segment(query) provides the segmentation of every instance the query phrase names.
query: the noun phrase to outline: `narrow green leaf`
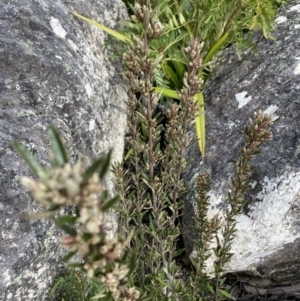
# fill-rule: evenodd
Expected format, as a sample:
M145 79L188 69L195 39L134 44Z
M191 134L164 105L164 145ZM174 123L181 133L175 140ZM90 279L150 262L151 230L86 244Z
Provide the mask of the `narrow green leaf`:
M179 97L177 91L162 87L154 87L151 89L160 94L161 94L161 95L166 97L175 99L179 99Z
M183 33L181 34L170 43L165 47L163 53L165 53L169 50L167 49L171 49L174 45L178 43L189 35L188 33ZM163 33L166 35L167 35L171 34L168 32Z
M169 65L167 61L164 61L162 64L162 68L166 74L171 80L173 82L177 89L180 89L182 85L182 84L177 76L177 75Z
M139 30L139 28L138 24L127 21L122 20L118 22L120 25L130 28L137 30Z
M53 218L53 220L57 226L60 226L66 223L73 225L75 224L77 217L75 216L68 215L64 215L56 218Z
M82 184L85 184L93 174L103 166L105 158L98 158L100 159L96 159L85 171L82 177L83 177L83 181Z
M212 19L213 15L211 15L207 18L206 19L204 22L204 24L208 24L211 19Z
M228 36L228 33L225 33L212 47L209 51L205 58L204 57L203 64L205 64L211 61L211 60L214 56L219 50L222 47Z
M142 131L143 139L146 140L148 139L148 135L147 130L145 123L142 123L141 126Z
M208 285L208 290L213 294L215 294L214 288L209 284Z
M174 252L174 257L176 257L183 253L185 250L186 249L180 249Z
M104 293L105 294L101 293L103 294L98 294L95 296L90 299L93 300L105 297L107 295Z
M141 113L136 111L135 113L137 114L137 117L141 123L146 123L147 121L147 120L146 116Z
M63 225L57 225L68 234L74 237L78 234L77 233L75 229L65 224L61 224Z
M55 284L51 290L50 289L49 296L52 296L55 291L57 290L58 286L62 286L64 283L65 278L64 277L60 277L55 283Z
M110 161L112 150L110 150L106 156L96 159L86 170L83 175L83 184L85 184L89 179L92 175L100 169L99 176L101 180L105 174L106 173L110 163Z
M151 294L147 295L147 293L144 293L139 299L139 301L151 301L155 300L154 293L152 290Z
M109 198L109 195L107 190L103 190L100 195L100 199L99 197L100 200L105 200Z
M103 25L89 18L83 16L75 12L70 12L74 15L79 18L104 31L114 37L123 42L127 42L128 43L133 44L131 39L130 39L126 36L118 32Z
M81 236L82 238L85 242L89 240L93 237L93 235L89 233L83 233Z
M112 293L110 292L106 292L105 295L106 296L102 298L101 301L111 301L112 299Z
M133 153L133 149L132 148L130 149L129 150L126 155L124 159L125 162L129 157L130 159L130 157Z
M136 267L136 254L133 250L132 253L128 261L128 265L129 269L128 276L132 274Z
M186 65L179 61L173 60L171 62L175 69L178 77L179 77L179 78L182 83L182 80L184 76L184 74L186 70Z
M182 26L183 25L186 23L186 21L183 15L181 14L183 13L179 13L179 20Z
M71 263L67 265L69 266L67 267L78 268L83 268L84 264L85 263Z
M100 180L102 180L108 171L108 170L110 166L111 157L112 153L112 150L110 150L107 155L106 155L104 159L105 159L102 166L101 167L99 174Z
M101 293L105 291L105 286L104 288L103 283L98 279L100 278L94 277L93 277L90 279L92 283L98 286L102 286L102 287L98 289L98 293Z
M53 205L47 210L42 212L30 214L26 213L22 213L21 216L24 218L33 219L37 219L48 218L52 216L53 216L54 212L63 206L59 205L57 205L53 206Z
M16 150L21 158L26 162L31 170L36 176L43 171L43 169L32 154L28 151L26 147L19 143L20 142L15 141L14 143L13 141L13 146Z
M90 257L91 261L96 262L94 261L98 261L104 257L102 254L95 254Z
M178 27L179 26L177 21L175 15L173 15L172 19L175 26Z
M119 200L119 196L115 196L115 197L106 202L101 208L103 212L104 211L105 211L109 209Z
M204 158L205 154L205 144L206 140L205 133L205 117L204 104L204 100L202 92L200 92L194 96L200 108L198 112L195 114L197 115L195 120L196 132L199 148L203 158Z
M69 162L66 150L63 144L59 134L57 130L52 126L49 126L48 131L50 141L51 145L52 155L53 155L52 162L54 167L63 167L65 163Z
M226 297L227 298L234 300L236 300L236 298L234 298L231 294L224 290L220 289L219 291L221 294L222 295Z
M66 262L67 261L77 253L77 251L72 251L68 252L63 258L62 261Z

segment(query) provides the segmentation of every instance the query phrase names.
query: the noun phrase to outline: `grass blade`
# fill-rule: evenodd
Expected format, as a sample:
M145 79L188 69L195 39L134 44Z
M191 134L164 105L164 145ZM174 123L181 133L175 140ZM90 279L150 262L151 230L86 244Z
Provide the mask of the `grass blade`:
M123 42L126 42L132 44L132 43L131 39L130 39L124 35L118 32L103 25L89 18L83 16L75 12L70 12L74 15L79 18L104 31L110 35L114 37Z

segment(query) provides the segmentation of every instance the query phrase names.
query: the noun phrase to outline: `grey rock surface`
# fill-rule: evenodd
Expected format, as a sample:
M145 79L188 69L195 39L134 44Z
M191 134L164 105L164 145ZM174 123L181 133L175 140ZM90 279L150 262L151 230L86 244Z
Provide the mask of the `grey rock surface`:
M116 27L118 20L127 18L126 8L120 0L24 0L20 1L2 0L0 4L0 297L0 301L47 300L48 291L61 266L60 260L66 251L58 245L60 234L50 221L21 219L20 214L40 211L42 208L35 203L21 185L19 181L21 175L33 176L12 147L12 141L17 140L26 145L44 166L49 163L49 143L47 133L47 124L53 124L60 132L74 163L79 153L86 155L90 161L114 147L113 160L121 160L123 152L124 135L126 124L124 101L126 96L120 74L120 62L108 59L106 55L112 52L109 46L105 51L105 42L106 34L73 16L69 11L74 11L94 19L112 28ZM114 190L110 175L106 182L106 186L113 195Z
M185 180L190 184L200 172L206 171L211 175L211 200L210 217L216 213L223 214L228 205L227 198L228 185L234 169L234 163L238 158L243 142L243 130L249 118L253 118L254 112L260 110L272 113L280 119L272 126L273 140L263 145L261 152L253 162L258 168L251 174L251 188L246 195L247 204L242 215L238 217L237 234L231 249L235 254L226 268L227 272L236 273L243 279L247 279L258 285L280 285L300 282L300 253L299 249L300 233L300 163L300 1L292 1L280 10L277 20L278 25L274 33L276 40L267 40L261 35L257 36L257 56L246 53L241 61L237 59L234 48L227 49L221 64L205 90L207 145L205 159L201 159L197 145L191 148L188 153L193 159ZM193 251L193 241L197 236L191 221L194 214L194 200L191 193L184 201L183 220L184 239L188 254ZM213 259L207 267L209 273L212 273Z

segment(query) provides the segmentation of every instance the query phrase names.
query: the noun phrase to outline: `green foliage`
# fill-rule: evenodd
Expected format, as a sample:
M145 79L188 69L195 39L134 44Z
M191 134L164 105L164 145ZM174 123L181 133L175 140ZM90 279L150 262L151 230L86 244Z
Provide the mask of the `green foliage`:
M130 39L123 35L101 24L97 22L92 20L92 19L87 18L75 12L71 12L77 17L80 18L89 23L99 28L100 29L105 31L114 37L122 41L122 42L126 42L128 43L132 42Z
M198 230L199 235L195 243L197 254L191 257L193 264L196 268L196 272L193 276L193 282L197 284L196 288L200 288L201 297L205 300L207 295L213 294L216 301L227 300L227 298L233 299L224 288L224 284L225 278L220 277L224 271L224 265L229 262L233 254L231 251L231 244L236 232L236 218L242 211L245 204L244 195L249 185L249 176L254 167L249 163L258 152L258 149L262 143L271 139L272 135L269 129L273 122L270 116L266 115L259 111L255 116L255 121L250 120L250 126L245 128L245 134L246 144L242 149L241 154L235 165L235 174L231 181L230 190L228 194L228 201L230 205L223 218L216 216L209 221L207 217L207 212L209 205L209 200L208 193L210 188L208 176L204 174L199 175L196 182L196 186L198 194L196 216L197 225L195 230ZM215 287L211 287L211 283L205 273L206 261L213 253L217 259L214 261L215 283ZM222 246L219 242L217 235L221 231L223 239ZM211 242L217 239L217 246L214 248Z
M59 277L55 279L54 284L48 296L59 295L59 301L88 301L93 300L98 301L102 300L101 297L93 298L94 296L101 295L105 296L105 287L96 279L89 279L81 270L75 269L71 269L71 270Z
M182 206L182 196L191 188L183 186L182 175L186 170L190 160L184 156L189 145L188 127L195 122L199 147L204 157L205 151L205 114L202 90L213 70L216 54L230 44L236 44L239 53L245 47L252 49L251 38L253 29L262 29L265 36L270 38L277 5L284 1L258 0L213 0L195 1L175 0L151 1L155 9L151 9L148 1L138 0L134 4L129 0L127 4L133 14L130 22L123 22L128 28L124 31L116 32L86 17L73 13L77 17L94 25L122 41L122 56L124 64L124 76L128 84L127 95L128 135L127 142L128 150L123 163L114 166L119 197L110 197L100 184L109 168L111 152L105 157L96 160L86 168L83 157L73 166L69 161L67 152L57 131L52 127L48 127L52 153L50 169L44 169L23 145L15 143L16 149L32 170L38 181L23 177L22 181L35 199L47 208L44 212L30 216L38 218L49 217L67 234L60 240L69 250L64 259L68 261L77 254L84 258L81 262L68 264L75 270L57 279L51 293L61 290L61 301L82 300L97 300L108 301L115 300L202 301L235 299L226 291L223 266L232 258L231 244L236 232L236 218L244 206L243 196L249 184L249 174L253 169L249 162L256 153L259 145L272 137L268 129L272 123L269 117L259 112L255 119L245 131L246 144L238 161L228 197L230 207L222 220L218 215L211 219L207 217L209 203L209 178L205 175L199 175L195 184L198 195L197 202L196 230L200 233L195 243L197 255L190 258L194 268L185 280L182 276L182 268L176 259L184 251L176 247L181 231L179 220ZM109 238L106 232L110 230L104 214L113 207L121 212L118 237ZM217 257L214 263L215 277L212 282L206 270L208 261L213 256ZM60 210L66 205L75 205L75 214L63 215ZM212 243L221 233L225 242L214 247ZM161 112L157 111L158 107L163 108ZM142 291L142 295L135 287Z
M196 272L191 274L187 282L180 278L181 268L176 261L176 256L183 250L176 251L176 244L181 231L178 221L182 206L181 197L189 188L182 185L181 176L188 164L184 156L189 143L187 128L201 109L204 97L198 92L203 81L198 75L203 66L201 54L203 45L195 39L184 50L185 70L182 87L177 91L166 88L152 87L157 62L151 51L163 34L160 23L154 16L151 23L151 9L141 1L135 7L135 18L143 26L138 35L134 37L135 43L123 56L125 70L124 75L129 87L127 93L129 97L127 102L128 118L128 134L127 143L130 150L123 165L119 164L114 169L117 180L116 184L120 193L122 213L119 232L121 237L127 237L129 229L135 230L129 250L137 253L137 265L133 278L135 285L152 296L152 300L209 300L213 298L220 301L232 297L224 288L225 279L221 279L224 265L231 257L230 246L235 233L235 217L239 214L243 204L241 198L248 184L246 177L251 170L248 166L252 155L248 155L243 151L237 172L237 181L240 185L234 188L238 195L229 199L232 209L225 217L226 226L222 226L218 217L208 220L207 213L209 202L207 195L209 188L207 176L200 177L196 185L199 193L197 226L200 236L195 245L199 252L193 262ZM269 139L270 135L267 129L271 124L270 118L259 112L254 128L258 136L246 130L246 136L248 143L251 135L255 138L258 147L261 141ZM180 101L168 105L166 111L167 123L164 127L160 122L160 114L156 114L156 108L160 95L164 93L164 89L166 94L173 96ZM205 271L206 264L211 252L216 255L215 269L216 281L214 286ZM227 238L223 246L211 247L211 241L216 240L219 229ZM167 145L162 148L161 139L163 130ZM247 145L245 149L253 149L253 145ZM258 138L260 131L264 133L262 138ZM175 78L175 73L170 72L170 77ZM153 287L158 288L153 292Z
M199 38L203 43L202 53L204 68L198 71L204 85L210 76L214 66L215 57L217 53L228 45L233 44L237 46L238 53L239 57L243 48L249 48L253 50L254 46L251 41L254 30L262 28L265 38L272 38L271 31L274 26L274 21L276 14L276 4L271 0L223 0L221 1L209 0L202 1L170 0L151 2L165 30L152 49L155 56L163 53L164 57L162 61L161 68L157 68L156 81L158 85L175 90L179 90L184 85L183 76L186 67L182 50L192 39ZM199 143L199 148L203 157L205 154L205 133L204 102L196 118L196 132ZM162 93L162 96L168 97L169 96ZM182 71L177 70L179 65Z
M162 1L151 1L154 12L150 11L148 18L154 15L158 18L164 31L149 46L149 56L155 60L159 58L160 64L155 67L155 75L156 91L160 91L160 104L173 99L178 99L176 92L188 84L184 80L184 75L188 68L183 49L196 38L203 43L201 55L204 64L198 71L198 75L203 81L203 85L208 80L215 65L215 57L219 51L232 44L236 45L239 58L244 48L255 49L251 39L255 30L262 30L265 38L273 38L271 32L274 27L274 22L278 6L284 4L287 0L206 0L202 1L194 0L166 0ZM141 33L144 25L136 17L138 6L142 7L147 1L124 0L131 14L131 22L122 22L126 29L117 32L84 16L74 13L78 17L100 28L119 40L132 45L134 37ZM201 154L205 156L205 113L204 101L195 117L196 133ZM126 46L123 45L119 52L121 56L125 52ZM196 94L203 99L201 91L204 87L200 87Z
M231 251L231 244L236 232L236 217L241 213L244 206L245 205L244 194L248 188L250 180L249 181L249 176L254 167L250 165L250 162L254 156L258 154L258 150L261 144L273 137L269 129L273 122L270 116L266 115L260 111L255 114L255 120L250 120L250 126L245 128L246 145L242 148L240 156L235 165L235 177L231 180L230 190L228 194L228 200L231 208L225 213L224 220L225 223L222 229L223 242L223 246L217 250L214 250L217 256L218 260L215 265L215 272L217 280L216 293L220 293L224 295L219 288L218 284L221 273L224 272L223 267L229 261L233 254Z
M16 141L13 144L15 148L22 158L28 165L33 173L37 176L42 173L43 170L41 166L30 152L21 144Z
M58 132L51 126L49 132L52 148L52 170L38 169L39 182L23 176L21 180L35 199L50 208L37 217L50 217L67 235L60 240L70 250L63 260L68 261L78 252L84 260L68 265L77 269L57 279L50 293L60 292L61 301L82 300L129 300L152 301L213 300L220 301L234 298L225 290L225 279L222 275L225 265L233 254L229 251L236 231L236 216L240 214L245 202L243 196L249 184L249 174L253 169L249 162L257 153L260 145L271 138L269 128L272 124L271 117L259 111L245 130L246 143L237 162L228 197L230 208L226 213L222 222L218 216L208 220L207 214L209 203L209 180L206 174L199 175L195 184L198 194L196 224L199 236L195 243L198 256L190 257L196 272L191 272L187 280L181 277L182 271L175 258L183 251L177 249L176 242L181 231L180 226L177 222L181 206L180 198L187 189L183 184L180 175L186 168L188 163L184 158L184 151L188 145L187 126L192 120L196 109L191 90L193 87L182 89L179 94L184 105L179 112L176 103L169 111L170 126L166 127L168 144L163 152L159 146L159 138L162 128L153 116L155 105L155 95L151 94L151 75L147 80L141 78L137 85L129 87L128 113L132 116L129 123L130 134L129 143L133 151L127 160L125 170L121 164L114 167L121 201L120 206L122 215L120 220L119 239L107 237L108 224L104 221L104 213L115 204L118 198L108 198L108 194L100 185L100 178L109 167L110 152L105 158L96 160L86 169L81 158L73 167L66 161L68 157ZM135 65L135 69L127 69L128 79L136 72L153 70L151 62L144 55L141 61L130 50L126 58L127 67L132 62L140 61L140 65ZM16 149L30 167L36 166L37 162L21 144L15 143ZM212 282L205 270L207 261L214 254L216 258L214 265L216 279ZM137 97L129 91L135 89L140 86L141 97L147 98L148 104L136 111ZM68 204L75 204L75 215L58 215L54 212ZM193 46L196 54L190 53L192 64L187 77L199 66L193 59L197 60L200 47L196 41ZM148 140L144 143L140 143L141 132L137 130L141 122L137 115L145 122ZM222 245L212 246L211 242L216 239L220 229L224 240ZM141 53L146 54L141 50L150 42L145 39L143 45L140 39ZM145 293L141 297L135 286ZM161 164L160 172L154 169ZM58 164L59 160L65 160L64 164ZM193 85L198 86L197 80Z
M140 294L134 287L128 287L128 281L133 271L135 257L125 252L125 247L130 239L130 233L122 242L115 237L111 238L107 235L107 231L111 231L108 221L106 221L105 214L118 200L118 196L110 198L106 190L102 188L100 182L109 168L111 152L105 157L96 160L86 169L83 156L73 167L69 162L67 152L55 127L49 126L49 136L51 144L51 151L52 165L50 169L43 169L25 147L18 143L14 143L16 149L38 178L38 182L28 177L22 177L21 182L30 192L34 199L42 204L47 208L44 212L31 216L38 218L50 217L58 228L62 229L66 234L61 240L62 244L70 250L62 260L68 261L78 253L84 259L78 263L71 263L70 266L80 268L65 277L59 278L52 291L54 292L58 287L62 287L67 293L62 297L68 300L116 300L122 298L129 300L144 300L139 298ZM71 215L63 215L61 209L67 205L75 205L75 213Z
M188 296L188 292L179 276L180 268L174 259L177 255L176 246L180 231L178 222L181 205L179 199L186 190L181 179L181 174L186 170L187 162L184 157L184 153L189 144L187 130L199 108L194 96L199 90L201 81L197 75L198 71L202 66L200 56L202 46L196 39L185 50L185 59L188 66L184 76L184 81L189 83L186 87L182 87L179 91L175 91L180 102L169 105L166 111L167 125L163 126L161 122L161 114L156 112L159 96L152 87L152 82L155 77L155 69L158 65L157 59L152 56L151 49L162 32L161 24L152 14L150 7L136 4L136 18L143 27L138 35L134 37L135 43L123 56L125 71L124 75L128 83L128 93L129 98L127 102L129 136L127 142L131 152L126 161L126 169L121 165L115 166L115 172L121 200L122 213L120 224L120 237L127 237L130 228L135 231L131 241L130 249L137 253L137 266L133 278L135 285L152 296L152 300L181 300ZM161 138L163 134L167 145L162 146ZM154 292L153 287L157 288Z

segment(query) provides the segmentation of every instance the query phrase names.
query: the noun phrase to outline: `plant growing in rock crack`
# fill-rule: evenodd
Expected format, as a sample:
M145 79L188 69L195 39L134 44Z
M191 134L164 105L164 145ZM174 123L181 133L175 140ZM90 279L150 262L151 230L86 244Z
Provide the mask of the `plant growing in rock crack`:
M134 37L135 43L123 57L126 78L129 86L127 93L129 97L127 104L128 114L128 125L129 135L127 141L130 151L125 162L127 167L125 171L121 165L115 166L115 172L123 209L124 215L121 215L121 235L126 237L130 228L136 229L130 247L137 255L137 266L134 279L138 286L152 295L153 300L182 300L186 295L186 290L179 276L179 268L176 263L176 245L180 230L178 221L181 205L178 199L185 191L180 175L185 171L187 164L184 154L189 144L188 127L192 122L196 113L199 109L194 97L199 90L202 82L198 74L202 64L201 50L202 46L198 40L193 40L190 46L185 48L188 69L185 75L186 86L178 92L180 103L172 103L165 112L168 121L165 127L161 124L161 115L157 111L158 94L152 91L152 82L155 75L154 70L160 61L152 58L149 50L153 41L162 34L162 26L149 7L143 0L135 4L136 17L143 26L143 30L140 36ZM163 150L161 143L162 131L167 143ZM153 293L152 286L159 288Z
M249 162L261 143L270 138L269 128L271 124L271 118L259 112L255 123L251 123L250 128L245 130L247 143L237 164L236 177L232 182L232 191L229 195L230 209L225 215L223 228L218 216L209 221L206 215L208 207L208 179L204 176L200 176L196 184L199 192L198 215L200 238L196 243L199 250L198 258L193 260L197 273L191 275L187 282L180 277L182 271L175 258L183 250L177 250L177 241L181 232L179 221L182 194L189 188L183 186L181 175L186 169L188 163L184 156L186 150L189 145L188 128L199 109L195 96L199 91L203 82L199 76L202 66L202 45L195 39L184 49L187 69L184 75L185 86L177 92L180 102L171 104L166 110L167 124L161 124L161 114L156 112L159 97L152 88L152 82L155 75L155 68L160 61L151 57L150 49L153 41L161 35L161 25L144 1L139 1L135 8L136 18L143 26L140 36L134 38L135 43L123 57L126 78L129 86L127 93L129 97L127 104L128 114L128 132L127 143L130 150L126 156L124 165L115 166L116 182L120 194L123 213L120 218L120 236L127 237L129 229L135 229L135 233L131 241L130 249L137 253L137 266L134 276L135 284L143 290L147 290L154 300L210 300L211 296L215 296L215 300L221 300L230 296L223 288L224 279L220 279L224 265L231 258L230 247L235 231L235 220L244 205L243 195L248 185L248 175L251 170ZM206 261L209 257L210 242L216 237L217 232L221 227L224 238L224 245L214 249L217 260L215 264L216 283L215 288L204 271ZM162 131L167 144L162 147ZM153 293L153 286L159 288Z
M230 246L235 233L236 217L241 211L244 203L243 195L248 185L248 175L253 168L248 164L262 142L270 138L268 128L271 124L270 118L260 112L246 131L247 143L236 166L236 176L232 182L229 197L230 206L222 221L218 216L208 221L207 214L209 203L207 193L209 189L208 178L202 174L195 183L199 194L197 217L200 237L195 243L199 253L192 261L195 268L186 280L182 276L182 269L175 259L183 250L177 250L177 241L181 231L179 222L182 196L190 187L184 187L181 176L186 169L189 161L183 156L189 144L188 128L203 109L199 103L205 70L203 60L211 51L197 39L198 29L191 35L185 47L174 48L174 53L180 53L180 60L167 58L166 64L179 62L183 66L180 86L176 87L177 91L170 89L154 89L152 81L157 80L162 71L166 72L164 80L172 73L163 63L165 52L155 51L163 34L163 27L157 16L151 9L148 1L138 0L134 8L137 27L136 35L127 41L127 50L123 58L125 70L124 75L128 83L128 133L127 142L129 150L123 164L115 165L116 184L120 195L120 217L119 240L107 236L108 225L104 220L104 214L116 202L117 198L110 199L99 183L108 167L109 158L97 160L85 170L82 159L72 168L57 132L50 127L50 134L53 156L52 163L53 171L42 169L32 156L19 144L15 146L41 182L36 182L28 178L23 178L22 182L31 192L34 198L50 208L38 217L48 216L69 235L62 239L62 243L71 249L66 259L79 252L84 262L73 265L81 269L100 286L97 298L103 300L196 300L222 300L230 296L223 287L224 281L221 277L225 264L231 259ZM213 283L205 273L205 266L211 250L216 254L215 269L216 278ZM74 216L54 216L55 211L68 204L73 204L77 207ZM210 245L220 228L225 242L216 249ZM162 94L179 101L167 101L161 111L157 109L161 103ZM134 285L148 296L141 297ZM181 28L189 27L188 22L183 23ZM162 112L166 117L163 124ZM161 137L166 141L163 145ZM99 167L100 173L95 172Z
M71 268L65 273L56 278L55 278L53 287L51 289L49 295L51 297L55 297L62 301L69 301L73 300L80 301L86 301L91 300L94 296L99 295L101 291L104 292L101 284L93 282L92 280L87 277L86 273L78 269Z
M100 183L109 167L110 153L105 157L96 160L86 169L83 156L73 167L70 163L66 151L56 130L50 126L49 131L52 153L52 169L43 169L26 148L19 143L15 143L15 147L19 154L27 163L34 174L38 177L39 182L27 177L22 177L21 182L30 192L34 199L46 207L46 211L30 216L37 218L50 217L67 235L61 238L61 243L71 251L63 259L68 260L77 253L83 258L82 262L70 264L70 266L82 269L93 282L97 283L99 290L92 300L138 300L141 293L127 283L134 268L134 256L128 257L125 248L130 236L122 242L115 237L111 237L107 233L111 226L105 219L105 214L119 198L117 197L110 198ZM58 215L54 213L68 205L75 205L75 211L73 215Z
M209 221L207 217L207 212L209 205L209 180L206 174L199 175L196 181L196 186L198 194L196 215L197 225L199 236L195 243L195 253L190 257L196 269L193 281L199 284L201 297L205 300L205 295L211 293L214 297L214 301L224 300L224 298L230 297L223 287L225 278L221 279L225 264L228 263L233 254L229 251L236 232L236 218L241 213L245 203L244 194L249 185L251 171L255 168L249 164L253 157L258 153L258 149L262 143L271 139L272 135L270 128L273 123L272 117L259 111L255 116L255 121L250 120L250 126L245 128L245 133L246 145L242 148L240 156L235 165L235 174L231 181L228 196L229 207L224 214L223 218L216 216ZM212 249L216 259L214 263L215 281L215 287L212 286L205 272L205 262L209 257ZM221 228L222 243L218 242L218 246L212 248L210 243Z
M262 143L272 138L272 134L269 129L273 123L271 117L259 111L258 113L255 113L255 121L250 120L250 126L245 128L245 133L246 145L242 149L240 157L235 165L235 176L232 180L230 186L230 190L228 194L228 199L230 207L226 212L224 216L224 226L222 230L223 242L221 248L214 250L218 260L215 265L216 283L216 296L218 295L219 287L219 281L221 273L224 271L223 266L229 261L233 254L230 251L231 247L231 243L234 237L236 230L236 218L242 211L243 207L245 204L244 194L248 187L250 182L249 177L250 172L255 168L249 164L254 156L258 153L258 149Z
M160 62L154 70L153 87L160 95L158 102L161 106L167 102L178 101L179 97L177 92L185 86L184 75L188 68L187 61L181 50L192 40L200 38L203 43L202 56L204 65L199 75L204 85L209 78L216 64L216 58L218 53L227 46L232 44L236 45L239 58L244 48L254 51L254 45L252 41L254 32L260 29L266 38L273 38L271 32L275 26L275 19L278 7L289 1L287 0L203 0L168 0L158 1L150 1L154 10L165 30L151 44L149 51L150 55L155 58L160 58ZM132 16L130 22L122 21L123 28L117 32L77 13L73 14L105 31L115 38L125 43L120 46L119 57L126 51L127 43L134 45L133 36L139 36L144 27L136 16L137 4L142 6L148 1L123 0ZM201 90L195 96L199 105L199 110L195 118L196 133L201 154L204 158L206 145L204 98Z
M260 145L272 136L268 128L272 125L271 117L261 112L255 114L256 119L245 130L246 144L237 163L228 198L230 207L224 215L223 220L217 216L210 220L207 217L209 202L209 178L204 173L197 178L196 187L198 192L197 203L197 227L200 236L195 242L197 255L191 258L195 268L185 280L182 276L182 270L175 260L177 254L176 239L181 231L176 221L179 215L180 203L175 199L185 191L177 173L180 166L186 167L184 160L179 160L178 149L173 148L176 143L175 136L170 149L166 149L165 154L170 160L168 164L171 176L163 169L151 178L151 157L162 159L162 154L158 155L147 146L131 138L130 143L136 146L138 157L133 153L128 159L133 168L124 170L120 164L115 167L121 198L122 211L120 229L120 236L126 236L126 241L107 236L105 231L109 230L109 225L104 218L104 214L119 198L109 199L106 191L101 187L100 182L109 166L110 152L106 158L98 159L85 170L83 157L73 167L68 161L68 157L58 134L54 128L49 128L52 150L52 164L53 170L43 169L30 153L20 143L15 143L16 149L38 178L38 182L26 177L21 180L24 186L28 188L34 198L46 207L47 211L30 216L34 218L50 217L68 235L62 238L61 243L72 250L64 257L66 261L79 252L83 259L80 263L70 264L71 267L79 268L66 277L59 278L52 292L63 284L65 300L121 300L125 301L136 300L180 300L188 301L199 300L206 301L211 300L220 301L232 297L224 288L224 281L221 277L225 265L231 258L230 246L235 234L236 216L240 214L245 202L243 196L249 184L249 174L253 169L249 162L257 152ZM215 278L212 282L204 270L211 251L215 253ZM71 204L75 205L74 215L56 215L55 211ZM222 229L223 243L216 248L210 245L215 238L219 229ZM151 117L148 130L152 129L156 132L155 123ZM138 134L135 128L139 122L137 118L129 128ZM174 119L177 134L183 131L178 124L178 120ZM189 93L186 89L181 94L187 101ZM175 151L176 162L171 159L171 150ZM141 151L147 149L146 160ZM141 296L139 290L149 293ZM166 214L166 207L170 208L170 214ZM128 110L133 113L128 101ZM130 228L134 229L133 238L131 234ZM200 48L196 41L194 47ZM134 261L137 253L137 262Z

